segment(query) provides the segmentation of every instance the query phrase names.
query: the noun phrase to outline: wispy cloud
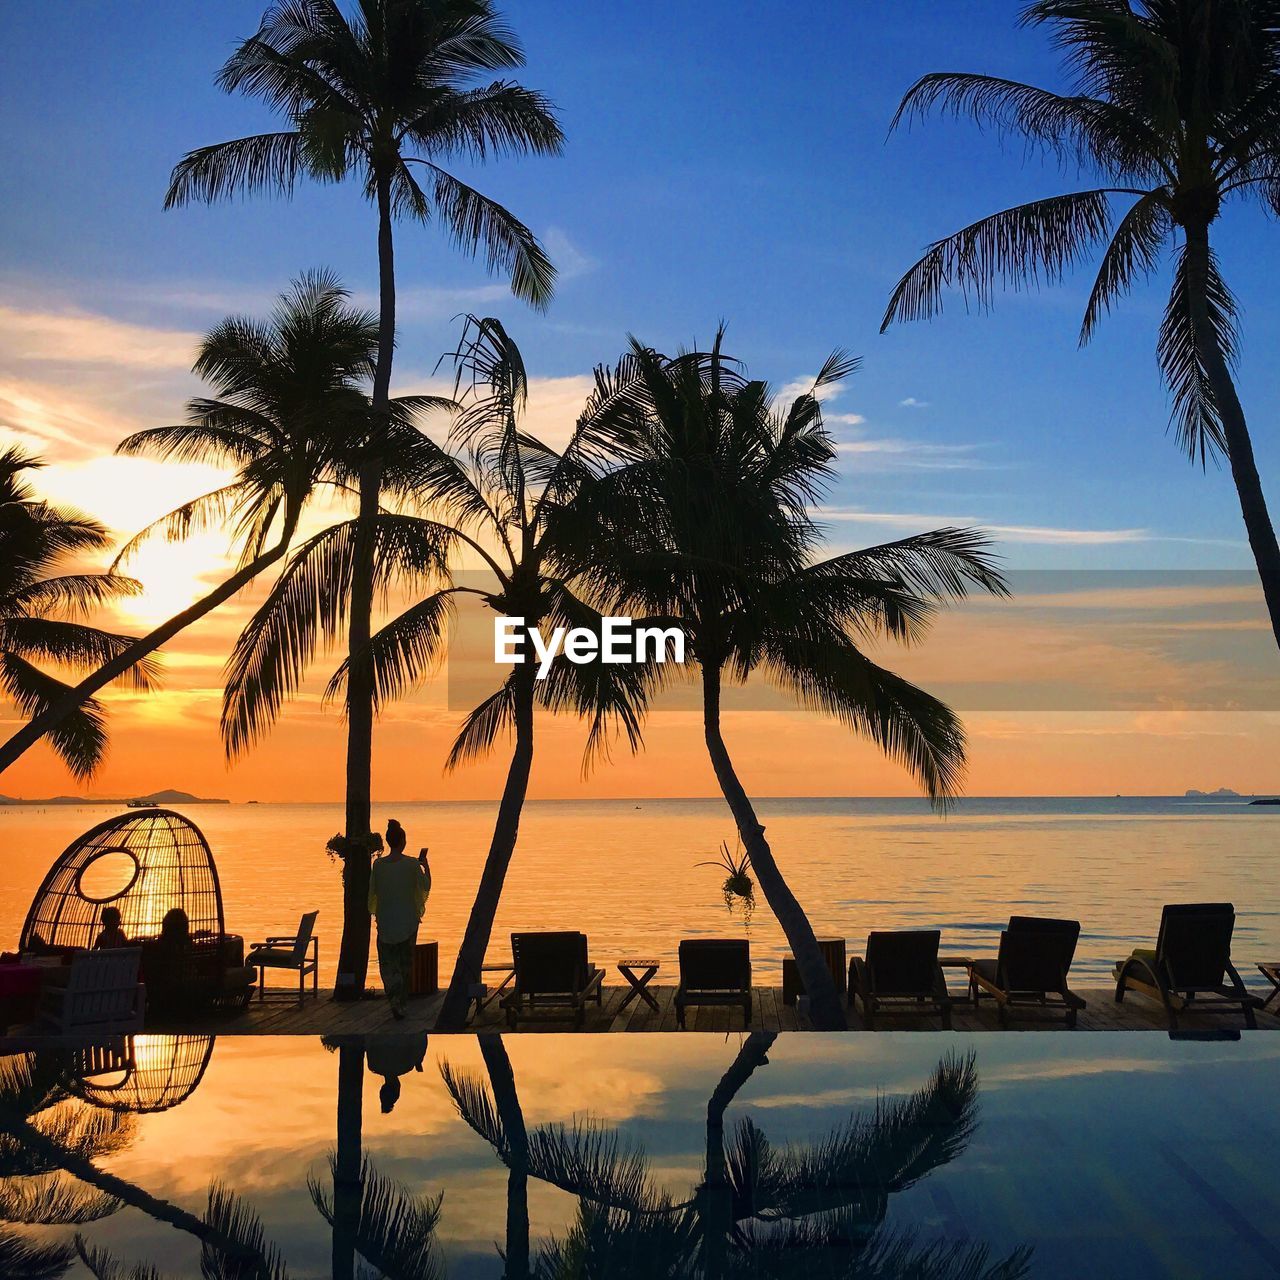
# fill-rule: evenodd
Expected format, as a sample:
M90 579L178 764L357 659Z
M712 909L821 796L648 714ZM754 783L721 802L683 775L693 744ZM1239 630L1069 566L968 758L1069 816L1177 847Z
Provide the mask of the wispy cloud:
M543 244L558 272L558 278L561 283L592 273L598 266L598 262L574 244L566 232L558 226L550 226L543 237Z
M983 446L978 444L940 444L889 437L877 438L870 437L837 442L836 451L856 458L858 471L923 471L992 470L999 465L976 455Z
M1154 540L1152 535L1144 528L1102 529L1081 529L1045 526L1005 524L987 520L975 515L953 515L907 512L881 512L829 507L818 510L822 520L910 528L925 528L962 525L977 525L1009 542L1049 545L1066 544L1089 545L1144 542Z
M930 402L918 399L912 395L898 401L899 407L920 409L929 408Z
M22 308L0 303L0 346L6 362L21 361L80 364L100 364L161 371L184 371L190 367L200 335L191 332L144 326L81 310L45 311Z

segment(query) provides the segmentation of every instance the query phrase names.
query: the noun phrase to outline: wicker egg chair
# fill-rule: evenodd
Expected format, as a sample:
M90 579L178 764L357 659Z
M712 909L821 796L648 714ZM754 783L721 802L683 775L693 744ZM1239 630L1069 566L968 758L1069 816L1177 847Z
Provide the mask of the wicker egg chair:
M22 929L21 946L24 951L70 951L91 948L100 930L103 910L112 906L120 912L123 930L131 940L158 937L165 914L176 907L186 912L192 938L207 937L220 942L225 934L222 894L217 870L208 842L194 823L174 811L147 808L102 822L72 843L52 866L36 894Z
M64 1082L69 1093L92 1105L111 1111L138 1114L164 1112L184 1102L198 1087L212 1055L215 1040L212 1035L138 1035L77 1047L70 1051Z

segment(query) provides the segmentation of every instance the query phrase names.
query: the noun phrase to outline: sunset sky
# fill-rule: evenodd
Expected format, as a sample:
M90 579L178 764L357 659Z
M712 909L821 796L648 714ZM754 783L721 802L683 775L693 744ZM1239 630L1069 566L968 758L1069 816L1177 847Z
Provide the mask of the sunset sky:
M822 514L836 551L955 522L986 526L1022 587L1016 602L958 610L918 652L879 655L964 708L971 739L971 793L1154 794L1225 785L1252 792L1280 787L1280 697L1265 663L1274 658L1229 475L1192 468L1164 432L1169 411L1152 353L1168 274L1132 298L1083 352L1075 343L1090 274L1047 292L1000 296L993 316L967 315L960 298L936 322L877 333L889 289L929 241L1006 204L1068 188L1076 178L968 127L939 122L885 139L900 93L925 70L973 69L1060 86L1059 69L1041 34L1017 30L1007 2L822 7L822 19L783 23L784 6L710 2L683 8L678 27L645 6L545 0L505 6L530 55L521 79L558 102L568 143L563 159L496 164L474 178L541 234L562 275L548 315L529 312L432 227L400 226L397 247L401 318L395 390L426 388L465 311L499 315L521 345L534 380L528 425L553 443L567 432L597 362L614 360L629 332L664 350L707 337L725 319L730 351L780 387L802 387L837 344L863 355L864 367L827 406L842 471ZM263 199L164 213L169 168L189 148L272 126L264 108L215 89L216 68L259 19L261 3L119 2L0 9L0 122L7 146L0 252L0 436L46 458L40 491L96 515L123 537L224 478L215 470L110 456L123 434L176 419L199 385L188 371L200 334L230 312L261 314L301 270L329 266L370 306L376 277L373 215L355 187L303 187L290 203ZM122 796L169 786L240 799L341 799L344 735L337 710L319 702L331 660L262 746L228 769L217 736L221 663L257 597L251 592L168 646L162 695L111 694L113 749L91 792ZM727 731L748 787L759 795L908 794L907 775L834 726L798 712L750 707L732 713ZM1240 387L1272 505L1280 503L1277 228L1253 209L1229 208L1216 244L1244 317ZM534 795L707 795L715 789L693 712L672 706L653 715L644 752L579 777L582 726L547 721L534 774ZM445 779L441 766L459 717L440 680L387 712L375 739L375 795L382 798L483 798L497 793L504 756ZM180 547L149 546L131 567L148 590L119 611L118 626L140 632L186 604L226 570L225 542L209 534ZM35 797L78 790L50 753L38 748L0 779L0 793ZM1183 577L1110 578L1114 570L1200 571ZM13 708L0 707L5 734L18 724Z

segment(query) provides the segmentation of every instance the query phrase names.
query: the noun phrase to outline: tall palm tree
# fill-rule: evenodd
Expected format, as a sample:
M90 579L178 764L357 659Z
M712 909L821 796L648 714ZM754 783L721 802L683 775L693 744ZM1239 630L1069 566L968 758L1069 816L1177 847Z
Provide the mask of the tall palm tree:
M819 560L821 531L810 510L832 479L836 449L823 423L819 392L850 374L858 362L838 352L828 359L810 392L785 405L723 354L719 335L712 349L669 360L634 342L623 396L633 412L613 414L587 443L610 470L582 489L569 515L613 533L578 569L601 607L666 619L686 634L686 663L700 672L705 742L717 780L766 898L785 933L806 987L816 1027L843 1029L846 1015L807 916L782 874L725 742L722 719L723 686L761 674L803 706L839 720L910 769L935 805L945 806L958 790L964 762L964 733L957 716L941 702L867 658L861 646L879 636L910 643L921 637L938 606L975 588L1001 594L1006 590L979 530L947 528Z
M49 722L50 745L76 778L89 777L101 762L108 742L102 705L44 669L47 664L74 670L112 665L112 674L93 688L121 679L143 692L154 687L156 668L136 647L135 637L107 632L83 620L96 607L141 591L138 581L112 573L58 572L64 561L105 549L111 542L106 528L71 509L59 508L37 498L24 475L44 464L13 446L0 454L0 690L34 723L60 707L63 713Z
M588 474L585 441L600 434L622 400L611 378L603 373L561 453L522 430L521 417L527 394L527 376L521 352L498 320L469 317L454 359L460 400L450 439L456 449L424 452L419 494L444 509L439 531L446 545L479 559L492 581L491 589L453 585L423 598L373 637L372 660L381 696L391 696L418 679L441 658L445 622L459 593L477 594L496 615L523 619L526 636L545 624L600 628L601 616L575 593L570 566L590 559L599 530L565 518L566 508ZM500 734L512 734L513 750L481 878L437 1024L440 1029L458 1029L465 1024L470 987L478 980L515 845L535 753L535 708L571 712L590 720L584 767L606 750L613 730L621 730L636 749L648 675L640 668L594 662L575 665L559 654L542 680L530 660L514 666L498 688L467 715L447 761L450 768L489 752Z
M345 838L348 905L339 962L339 994L355 999L363 986L355 977L367 965L368 927L360 928L353 903L364 901L371 857L370 799L375 677L368 653L374 597L375 532L384 463L382 415L388 413L396 321L393 220L404 215L422 222L438 216L457 247L472 255L483 247L489 269L507 273L515 294L541 308L550 300L555 272L536 238L513 214L448 171L441 163L458 158L484 161L491 154L559 153L563 136L548 99L505 79L475 87L482 75L523 66L523 51L489 0L360 0L349 16L332 0L283 0L267 9L259 29L228 59L217 79L223 89L260 98L288 120L289 129L207 146L189 153L173 170L165 207L201 200L211 202L243 192L291 192L302 174L329 183L356 175L378 212L379 338L372 400L375 422L359 472L360 504L348 625L349 682Z
M1280 549L1267 507L1244 414L1232 376L1237 351L1237 312L1209 237L1230 201L1255 201L1280 214L1280 3L1263 0L1038 0L1023 8L1023 25L1048 27L1075 80L1067 94L993 76L954 72L927 74L907 91L893 124L939 110L988 125L1056 153L1099 184L1004 209L934 243L895 287L882 325L929 317L941 310L943 290L956 287L985 310L998 283L1018 288L1058 279L1099 247L1103 255L1079 332L1081 345L1091 338L1105 312L1173 257L1172 285L1158 334L1157 355L1173 401L1172 428L1192 461L1227 456L1277 642L1280 638Z
M139 664L168 641L230 599L285 556L307 506L322 484L344 488L353 483L359 443L368 430L368 399L361 389L372 373L377 347L377 319L348 305L348 292L327 272L305 274L280 300L268 322L233 315L204 337L193 371L209 384L213 396L191 399L184 422L137 432L118 445L117 453L235 467L237 475L228 485L182 505L131 541L116 561L126 560L146 536L159 533L174 541L202 528L230 526L240 559L237 569L203 597L149 633L97 655L90 675L40 706L25 726L0 747L0 772L46 734L55 742L75 721L89 697ZM36 594L31 605L43 608L58 602L53 596ZM136 590L128 579L100 579L101 584Z

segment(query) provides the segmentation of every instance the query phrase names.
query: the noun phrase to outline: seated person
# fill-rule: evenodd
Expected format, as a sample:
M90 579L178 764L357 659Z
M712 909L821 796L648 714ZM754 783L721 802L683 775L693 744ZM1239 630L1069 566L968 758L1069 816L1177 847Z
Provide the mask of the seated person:
M103 909L100 918L101 929L93 945L94 950L126 947L130 943L122 928L121 912L115 907L108 906Z

